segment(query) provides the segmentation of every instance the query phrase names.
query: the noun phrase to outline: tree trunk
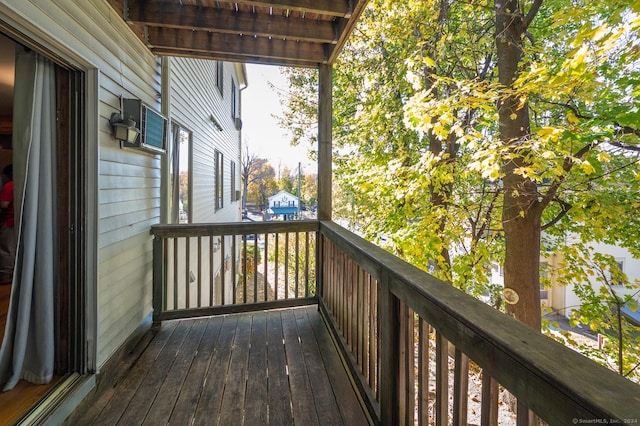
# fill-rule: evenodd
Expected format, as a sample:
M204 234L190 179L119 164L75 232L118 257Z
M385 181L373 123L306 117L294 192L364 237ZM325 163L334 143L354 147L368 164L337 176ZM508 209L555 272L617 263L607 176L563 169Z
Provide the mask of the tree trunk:
M511 155L503 160L503 174L504 203L502 219L505 239L504 286L515 291L517 298L504 297L511 300L506 309L517 319L539 331L541 323L539 280L539 268L541 221L541 210L534 181L513 172L526 164L525 153L522 143L529 138L530 126L528 107L515 96L505 96L499 103L499 129L501 141L508 147ZM499 81L504 87L510 87L517 76L519 63L522 56L523 41L526 28L520 5L518 0L496 0L496 40Z

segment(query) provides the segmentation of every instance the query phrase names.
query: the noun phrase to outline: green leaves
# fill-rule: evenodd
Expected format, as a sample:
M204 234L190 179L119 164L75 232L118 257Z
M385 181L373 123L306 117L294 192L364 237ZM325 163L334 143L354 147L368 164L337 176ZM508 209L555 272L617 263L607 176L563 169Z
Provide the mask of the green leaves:
M504 229L511 221L502 219L506 199L514 202L513 218L544 228L542 252L565 257L562 266L555 270L554 280L557 285L575 285L582 302L591 309L573 320L611 330L611 307L605 294L590 290L596 271L587 263L596 261L587 244L604 243L626 248L640 258L640 170L638 157L640 142L640 6L632 0L587 1L546 0L522 38L521 56L510 85L498 82L494 1L484 0L457 2L434 0L372 0L334 70L334 204L334 216L344 218L363 234L399 256L475 295L492 289L489 265L493 262L501 265L505 257ZM286 121L299 141L315 144L316 74L305 70L291 71L292 92ZM506 123L514 124L514 132L501 135ZM521 244L518 235L510 235L510 243ZM508 178L517 184L504 190ZM538 255L520 261L539 262ZM525 13L530 2L521 2ZM568 238L577 242L566 247Z

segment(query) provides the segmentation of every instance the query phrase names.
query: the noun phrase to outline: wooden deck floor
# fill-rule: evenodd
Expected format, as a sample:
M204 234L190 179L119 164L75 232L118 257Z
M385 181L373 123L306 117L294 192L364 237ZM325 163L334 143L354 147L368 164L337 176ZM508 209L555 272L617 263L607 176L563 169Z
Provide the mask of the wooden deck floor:
M101 390L80 406L65 423L71 425L157 425L161 424L184 425L366 425L368 421L359 403L330 336L315 306L310 307L166 322L125 376L116 386Z

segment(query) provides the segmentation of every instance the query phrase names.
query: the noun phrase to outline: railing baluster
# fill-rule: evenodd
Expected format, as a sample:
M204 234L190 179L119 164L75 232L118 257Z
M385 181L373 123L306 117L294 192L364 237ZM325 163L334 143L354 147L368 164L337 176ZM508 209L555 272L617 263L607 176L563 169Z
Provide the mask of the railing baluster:
M370 276L363 270L363 290L364 294L362 306L363 306L363 348L362 365L364 376L370 386L373 390L372 381L371 360L370 356L372 351L371 344L373 340L371 335L373 330L371 326L371 303Z
M289 299L289 267L288 269L289 261L289 233L285 231L285 238L284 261L284 275L285 289L284 287L285 295L285 299Z
M299 269L300 261L299 252L300 254L299 245L299 232L296 232L295 235L295 298L298 298L300 296L299 291Z
M408 401L410 397L409 386L410 388L410 380L409 351L407 350L409 346L409 318L408 309L405 303L399 301L399 311L398 315L399 319L398 330L398 393L397 401L398 407L398 417L400 424L405 425L410 424L409 419L409 405Z
M253 271L254 278L253 280L254 284L253 288L254 296L254 302L258 302L258 249L259 251L258 244L258 234L253 234L254 237L253 242L253 256L254 254Z
M345 307L345 330L347 342L352 349L353 347L353 316L352 318L353 300L353 263L349 257L345 255L345 271L346 277L345 286L346 290Z
M214 271L215 257L213 239L216 238L214 235L209 235L209 306L213 306L214 300L217 302L214 297L214 293L216 290L214 284L214 275L213 277Z
M429 426L429 338L429 325L424 321L418 318L418 378L417 376L418 384L418 426Z
M202 237L198 235L197 240L197 298L197 306L202 308L202 240L201 242Z
M238 283L237 272L237 265L236 253L238 250L238 241L239 239L237 235L232 235L231 240L231 248L232 266L231 264L232 270L232 277L233 283L231 287L231 293L232 302L235 306L237 297L236 296ZM225 305L224 291L224 287L223 289L222 304Z
M268 245L268 232L263 235L264 239L264 244L263 255L264 259L263 268L263 282L265 298L264 300L267 301L269 300L268 295L268 253L267 249Z
M435 422L436 426L447 426L448 424L449 413L448 404L448 387L449 383L448 374L448 342L440 332L436 332L436 391Z
M528 426L537 424L536 417L532 411L528 409L528 407L519 400L518 400L517 404L517 408L516 421L517 426Z
M278 300L278 293L279 287L278 276L279 264L278 266L279 260L278 262L279 252L279 233L275 233L274 254L274 282L275 300Z
M304 296L309 298L309 285L310 287L309 278L310 264L309 260L310 250L310 233L307 231L305 234L305 291ZM316 247L317 245L317 238L316 240ZM317 264L316 269L317 271Z
M358 267L356 270L357 299L355 316L356 328L356 344L354 348L355 352L355 358L360 369L360 371L363 371L363 337L364 319L363 315L364 307L362 302L364 298L363 285L362 281L363 279L363 271Z
M373 299L371 304L372 312L371 324L374 331L372 334L372 343L371 345L372 353L371 357L372 365L373 389L375 389L376 397L379 401L380 397L380 348L381 341L380 336L379 316L380 318L380 302L379 304L381 290L377 280L372 278L371 282Z
M186 296L185 307L190 308L190 267L190 238L186 236L185 241L185 292Z
M381 289L380 300L380 333L379 337L380 347L380 397L381 423L387 425L395 425L399 424L398 402L398 367L399 331L397 326L399 319L399 300L390 292L390 278L388 272L383 271L381 275L380 284Z
M169 263L168 257L169 255L169 239L164 237L162 246L163 250L162 265L163 265L162 274L162 310L165 311L167 310L168 300L168 271L167 271Z
M243 237L243 241L242 246L243 254L242 259L243 257L243 293L242 302L247 304L247 273L248 267L247 262L248 264L247 253L247 233Z
M453 424L465 426L467 425L467 397L468 387L469 361L468 357L456 348L455 351L454 387L453 416Z
M482 384L481 407L481 426L498 426L498 383L484 371L482 373Z
M178 298L179 290L178 292L179 286L178 288L179 282L178 275L179 271L178 268L179 260L178 262L179 256L179 246L178 244L179 242L177 237L173 239L174 243L174 249L173 258L174 262L173 276L174 274L173 281L173 304L172 309L178 309Z
M226 237L227 236L223 235L218 236L220 243L220 257L219 255L220 263L220 271L221 275L220 286L221 286L220 291L220 297L221 301L220 304L223 305L225 304L225 298L226 276L225 266L226 258Z

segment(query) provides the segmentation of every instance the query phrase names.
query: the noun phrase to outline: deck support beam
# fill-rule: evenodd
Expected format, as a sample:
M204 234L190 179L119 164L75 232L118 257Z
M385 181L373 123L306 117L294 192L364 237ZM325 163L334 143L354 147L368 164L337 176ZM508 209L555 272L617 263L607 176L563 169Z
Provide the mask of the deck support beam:
M332 198L331 194L332 188L332 65L320 65L319 70L319 83L318 88L319 94L318 105L318 220L331 220L332 216Z

